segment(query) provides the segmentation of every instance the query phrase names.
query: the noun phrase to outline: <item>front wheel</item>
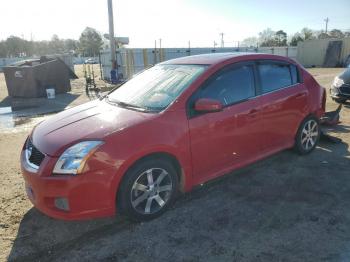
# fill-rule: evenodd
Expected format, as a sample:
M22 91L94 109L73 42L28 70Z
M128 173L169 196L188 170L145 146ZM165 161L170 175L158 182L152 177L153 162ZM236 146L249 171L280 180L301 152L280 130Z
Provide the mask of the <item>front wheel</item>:
M178 190L178 178L174 167L169 161L162 159L150 159L137 164L127 172L120 187L120 190L118 196L118 208L120 209L121 213L136 221L144 221L152 219L162 214L169 206L173 201Z
M302 123L299 128L296 136L295 147L296 151L300 154L302 155L307 154L314 150L319 140L320 134L320 129L319 122L317 118L313 116L308 116Z

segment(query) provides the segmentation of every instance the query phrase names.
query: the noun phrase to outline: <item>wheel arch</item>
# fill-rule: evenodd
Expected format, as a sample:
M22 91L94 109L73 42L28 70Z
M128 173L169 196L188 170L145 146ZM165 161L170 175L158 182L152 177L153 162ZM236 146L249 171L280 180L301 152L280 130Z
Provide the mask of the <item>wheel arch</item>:
M168 152L162 151L159 151L155 152L149 153L138 158L132 162L124 173L123 176L133 167L138 164L144 161L146 161L150 159L157 159L169 161L172 164L176 171L178 176L180 188L179 188L181 192L184 192L185 184L186 180L185 173L180 162L177 157L173 154Z
M302 124L306 119L310 117L315 117L319 122L319 116L318 118L317 112L310 112L310 113L304 116L299 123L295 131L294 132L294 139L296 139L298 131L300 128Z
M187 191L191 188L191 182L189 177L187 177L191 175L185 172L184 168L179 159L176 155L170 152L164 151L156 151L152 152L148 152L147 154L139 155L130 160L125 162L125 165L121 167L121 172L116 176L120 176L118 183L114 183L114 198L116 201L115 208L117 208L118 200L118 195L120 191L121 185L128 171L136 165L144 161L151 159L163 159L169 161L174 167L177 173L179 180L179 190L183 193Z

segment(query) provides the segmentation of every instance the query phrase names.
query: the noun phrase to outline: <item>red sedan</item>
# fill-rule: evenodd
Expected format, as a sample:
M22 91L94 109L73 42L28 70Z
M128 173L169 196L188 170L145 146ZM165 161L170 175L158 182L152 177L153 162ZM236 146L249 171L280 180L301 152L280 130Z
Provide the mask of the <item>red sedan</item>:
M294 147L299 154L307 154L315 148L320 136L319 119L325 111L325 91L303 67L289 58L266 54L220 53L179 58L159 64L139 74L102 99L90 102L62 112L37 125L25 143L21 156L21 165L28 195L34 206L49 216L62 219L81 219L101 217L122 213L136 220L147 220L158 216L170 206L177 193L189 191L195 186L285 149Z

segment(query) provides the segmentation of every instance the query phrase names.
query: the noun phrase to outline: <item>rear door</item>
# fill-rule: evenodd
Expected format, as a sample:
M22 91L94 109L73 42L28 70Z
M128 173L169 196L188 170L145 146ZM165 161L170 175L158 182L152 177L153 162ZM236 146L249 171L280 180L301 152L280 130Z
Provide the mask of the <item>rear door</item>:
M189 126L191 138L191 146L194 176L197 183L204 181L221 174L235 166L254 158L261 151L262 141L259 137L259 132L262 131L262 123L260 120L260 105L256 97L256 83L254 75L255 68L254 64L245 63L233 65L220 71L210 78L191 98L189 104ZM200 98L208 98L220 100L224 107L223 111L212 113L199 113L194 111L194 102Z
M307 111L307 99L308 91L304 84L302 83L298 69L295 65L280 61L259 61L257 66L259 75L262 99L262 113L264 146L264 150L271 151L278 150L290 146L294 143L294 137L300 123L306 115Z

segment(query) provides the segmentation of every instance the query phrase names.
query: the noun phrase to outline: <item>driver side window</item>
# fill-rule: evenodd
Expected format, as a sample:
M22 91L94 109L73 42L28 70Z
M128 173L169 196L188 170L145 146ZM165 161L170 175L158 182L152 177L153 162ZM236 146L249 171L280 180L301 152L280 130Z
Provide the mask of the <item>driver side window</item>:
M199 97L202 98L209 98L213 99L218 100L225 106L230 105L235 103L255 96L255 92L254 77L253 67L249 65L245 65L243 66L237 67L225 70L219 74L214 77L201 91Z

